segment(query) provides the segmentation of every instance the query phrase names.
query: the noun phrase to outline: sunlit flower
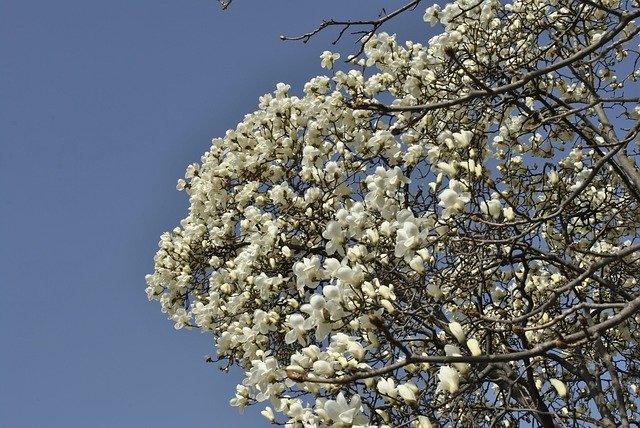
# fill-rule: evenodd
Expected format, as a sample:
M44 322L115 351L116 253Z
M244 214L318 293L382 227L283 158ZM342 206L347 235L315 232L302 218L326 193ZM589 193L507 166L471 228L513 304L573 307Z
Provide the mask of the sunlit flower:
M393 399L397 397L398 392L394 380L391 378L381 378L377 383L377 390L382 394Z
M446 218L450 217L454 213L462 212L466 203L470 201L470 196L466 189L466 187L460 182L454 179L449 181L449 187L441 192L438 198L440 201L439 205L444 208L443 217Z
M425 416L421 415L417 417L416 428L433 428L433 426L430 420Z
M327 418L335 423L339 423L349 425L355 423L357 419L356 414L361 411L362 407L359 395L352 396L350 401L347 401L342 392L337 395L336 400L327 400L324 406L324 411L326 412Z
M427 8L423 17L423 21L430 23L431 26L434 26L439 20L439 12L441 11L441 7L437 4L435 4Z
M553 379L549 379L549 381L556 391L560 397L565 398L568 396L568 391L566 386L565 383L558 379L552 378Z
M472 339L468 339L466 343L467 347L470 351L472 356L478 356L482 354L482 352L480 348L479 343L475 338L470 338Z
M464 343L466 339L466 335L461 324L456 321L452 322L450 322L448 326L451 333L456 339L459 343Z
M443 366L439 369L438 376L439 381L438 389L447 391L451 393L456 393L459 388L459 374L457 370L449 366Z
M321 65L323 68L332 69L335 61L340 58L340 54L338 53L333 53L329 51L324 51L320 57L322 61L321 60Z

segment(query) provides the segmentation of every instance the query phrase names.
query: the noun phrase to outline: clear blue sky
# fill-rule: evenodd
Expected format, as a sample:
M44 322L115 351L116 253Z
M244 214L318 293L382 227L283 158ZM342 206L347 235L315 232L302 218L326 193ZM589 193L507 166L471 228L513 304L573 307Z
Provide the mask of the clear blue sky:
M220 11L216 0L0 0L0 289L0 426L9 428L66 427L187 427L268 426L256 407L241 417L228 404L240 374L225 375L203 360L204 354L214 352L211 335L175 330L156 304L146 301L144 275L151 272L158 239L163 231L172 229L187 212L187 198L174 187L189 163L197 161L213 137L221 135L257 107L257 98L283 80L299 90L307 79L321 73L319 54L330 46L329 34L306 45L280 42L278 35L307 32L324 18L358 18L375 16L383 5L393 9L398 1L344 0L303 1L237 0L228 12ZM419 12L400 24L422 30ZM352 47L349 41L339 45L343 52Z

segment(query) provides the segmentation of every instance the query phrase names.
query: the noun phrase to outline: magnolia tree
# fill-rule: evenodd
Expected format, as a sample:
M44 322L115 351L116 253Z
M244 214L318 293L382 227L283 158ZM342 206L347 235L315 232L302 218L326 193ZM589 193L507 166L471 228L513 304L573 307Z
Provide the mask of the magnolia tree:
M199 164L190 165L178 186L190 195L190 212L177 228L161 237L153 274L146 276L148 299L158 300L176 327L195 327L214 334L218 364L241 367L245 376L230 404L240 407L262 402L267 420L290 427L509 427L619 427L640 426L638 391L640 384L640 177L638 166L639 99L638 0L525 0L502 3L496 0L460 0L445 6L423 7L424 21L442 32L426 41L402 42L378 29L382 21L419 5L417 0L373 22L324 22L314 33L335 24L343 32L357 24L366 25L361 51L347 59L346 71L331 71L340 55L325 51L321 60L329 75L313 77L296 97L284 83L260 99L258 109L212 144Z

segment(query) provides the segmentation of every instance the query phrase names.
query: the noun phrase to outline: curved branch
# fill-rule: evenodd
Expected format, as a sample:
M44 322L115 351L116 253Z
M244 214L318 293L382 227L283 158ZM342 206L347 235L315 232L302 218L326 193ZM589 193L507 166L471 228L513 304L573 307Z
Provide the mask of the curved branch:
M404 359L384 367L359 371L351 375L332 378L312 377L296 373L287 373L288 378L297 382L319 383L341 385L351 383L358 380L380 376L402 368L410 364L421 363L443 363L447 364L460 363L478 364L483 363L498 363L515 361L542 355L556 348L563 349L583 340L588 340L601 333L616 326L640 310L640 297L636 297L633 301L629 302L626 307L617 314L598 324L588 327L581 331L565 336L561 340L557 339L544 342L537 345L530 349L502 354L471 356L431 356L411 355Z

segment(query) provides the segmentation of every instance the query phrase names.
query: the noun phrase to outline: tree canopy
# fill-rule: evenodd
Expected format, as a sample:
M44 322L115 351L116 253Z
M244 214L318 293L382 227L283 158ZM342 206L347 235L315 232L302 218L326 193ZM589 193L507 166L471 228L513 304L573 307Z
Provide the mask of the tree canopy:
M640 174L637 169L639 118L638 1L596 0L459 0L445 6L433 5L421 10L426 25L438 26L440 33L428 40L402 41L375 26L363 35L362 49L339 67L340 55L326 50L320 60L328 74L310 79L298 96L286 83L260 98L259 107L223 137L214 139L199 163L191 165L177 187L189 194L190 211L177 228L161 236L153 274L146 276L148 299L157 300L177 328L196 327L214 334L218 364L240 366L246 374L230 404L241 407L260 402L269 421L291 427L514 427L640 427L637 392L640 384ZM333 24L345 30L352 24L325 21L319 30ZM421 1L412 1L400 12L411 13Z

